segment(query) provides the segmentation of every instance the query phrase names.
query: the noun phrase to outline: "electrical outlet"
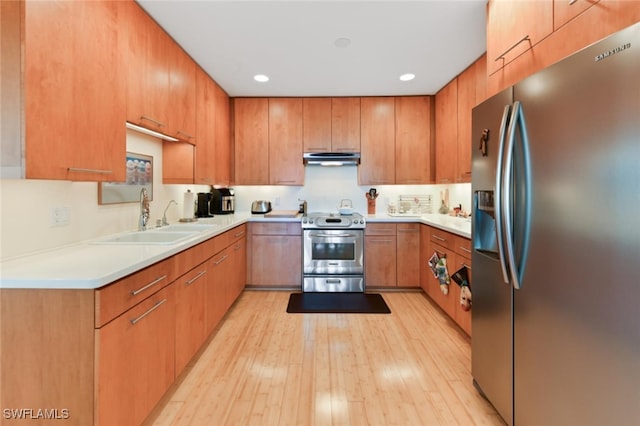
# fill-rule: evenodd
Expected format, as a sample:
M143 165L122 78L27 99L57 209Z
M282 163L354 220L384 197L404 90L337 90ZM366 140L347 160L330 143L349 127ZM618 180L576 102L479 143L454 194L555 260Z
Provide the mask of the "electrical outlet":
M68 207L54 207L51 209L50 222L50 226L55 227L66 226L70 224L70 212Z

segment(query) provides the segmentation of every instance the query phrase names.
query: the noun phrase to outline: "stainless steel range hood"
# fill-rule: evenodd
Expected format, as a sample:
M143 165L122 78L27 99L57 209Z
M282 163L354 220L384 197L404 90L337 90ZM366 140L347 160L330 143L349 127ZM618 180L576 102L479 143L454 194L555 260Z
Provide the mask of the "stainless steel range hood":
M308 152L303 154L303 163L306 165L333 166L358 165L360 162L360 153L329 152Z

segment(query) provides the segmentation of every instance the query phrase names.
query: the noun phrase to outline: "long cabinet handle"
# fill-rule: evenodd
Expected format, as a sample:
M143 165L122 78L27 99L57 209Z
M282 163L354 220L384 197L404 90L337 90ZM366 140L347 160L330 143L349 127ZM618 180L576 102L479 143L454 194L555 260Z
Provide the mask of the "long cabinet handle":
M185 282L185 285L190 285L208 272L205 270L202 271L200 271L196 276L189 280Z
M245 233L245 231L241 231L235 234L234 235L235 239L236 238L243 236Z
M99 169L81 168L73 167L69 167L67 170L70 172L79 172L88 173L107 174L111 174L114 172L111 170Z
M130 320L131 324L134 325L151 313L158 308L164 303L165 303L167 299L164 299L158 302L148 310L136 318Z
M497 61L501 59L504 59L505 55L515 48L516 47L521 43L526 40L528 40L530 41L529 35L525 35L525 36L516 42L506 50L499 56L493 61Z
M225 255L217 261L214 261L214 264L217 265L218 265L224 261L228 256L229 255Z
M431 234L432 238L433 238L440 241L445 242L448 240L445 238L440 237L434 234Z
M165 124L148 116L142 115L140 118L141 121L145 121L143 120L149 121L155 124L160 127L164 127L165 125Z
M461 250L468 253L472 253L471 250L467 249L466 247L460 246L459 245L460 250Z
M568 3L570 6L576 3L578 1L576 0L570 0Z
M185 132L184 132L180 130L179 129L176 133L176 135L183 135L188 139L192 139L195 137L190 134Z
M165 274L151 282L141 288L136 290L132 290L130 293L134 296L144 291L154 285L165 279L168 276Z

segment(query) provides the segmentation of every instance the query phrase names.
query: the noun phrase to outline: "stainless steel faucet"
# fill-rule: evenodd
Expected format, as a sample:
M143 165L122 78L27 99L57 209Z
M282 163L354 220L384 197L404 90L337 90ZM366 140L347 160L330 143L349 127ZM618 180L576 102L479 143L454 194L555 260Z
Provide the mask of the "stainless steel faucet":
M171 205L172 203L177 205L177 203L175 200L171 200L167 205L164 211L162 221L162 226L167 226L168 224L167 218L166 217L166 213L168 209Z
M140 211L138 231L144 231L147 229L147 225L150 217L150 212L148 194L147 189L143 187L140 193Z

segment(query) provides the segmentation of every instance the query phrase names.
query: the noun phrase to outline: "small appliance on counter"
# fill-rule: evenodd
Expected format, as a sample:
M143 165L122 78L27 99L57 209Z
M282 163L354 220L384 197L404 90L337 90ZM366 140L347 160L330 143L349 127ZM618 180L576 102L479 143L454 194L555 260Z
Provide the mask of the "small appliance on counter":
M213 214L233 214L235 210L235 198L233 190L228 188L213 188L211 191L210 212Z
M210 204L212 197L212 193L205 193L201 192L197 194L197 200L196 217L199 218L213 217L210 211Z
M270 212L272 209L271 203L270 201L262 200L257 200L252 202L251 209L251 213L254 214L264 214Z

